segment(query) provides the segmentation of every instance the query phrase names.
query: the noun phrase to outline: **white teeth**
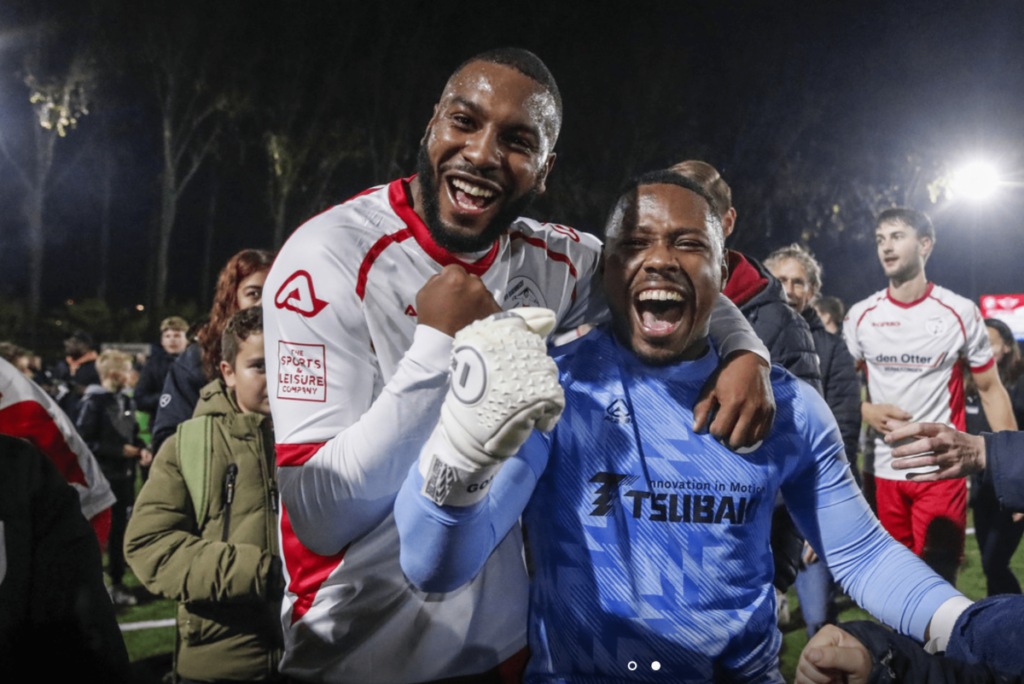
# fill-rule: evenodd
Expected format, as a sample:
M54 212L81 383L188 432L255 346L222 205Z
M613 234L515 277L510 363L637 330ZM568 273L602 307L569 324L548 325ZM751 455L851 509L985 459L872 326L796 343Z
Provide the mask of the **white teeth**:
M678 292L666 290L649 289L641 292L637 298L641 301L646 301L650 300L661 301L683 301L681 296Z
M460 179L452 179L452 185L458 189L466 193L477 197L488 198L493 197L496 193L492 190L473 185Z

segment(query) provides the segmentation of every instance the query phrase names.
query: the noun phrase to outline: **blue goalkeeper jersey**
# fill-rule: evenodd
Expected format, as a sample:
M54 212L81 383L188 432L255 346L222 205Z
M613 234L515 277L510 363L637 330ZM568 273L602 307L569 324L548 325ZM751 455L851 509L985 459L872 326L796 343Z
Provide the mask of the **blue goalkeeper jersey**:
M782 640L776 622L770 530L773 501L780 490L799 528L855 601L900 631L921 638L934 611L957 592L881 529L853 481L837 426L818 392L776 365L771 374L778 411L771 434L759 447L745 454L733 453L707 434L694 434L692 407L719 360L712 349L699 360L660 367L644 365L601 329L554 351L566 397L566 410L552 434L535 433L496 477L486 500L466 508L438 507L418 493L423 481L414 465L395 506L402 543L402 566L409 578L427 590L452 590L471 579L521 514L534 564L528 632L531 655L525 682L781 682L777 655Z

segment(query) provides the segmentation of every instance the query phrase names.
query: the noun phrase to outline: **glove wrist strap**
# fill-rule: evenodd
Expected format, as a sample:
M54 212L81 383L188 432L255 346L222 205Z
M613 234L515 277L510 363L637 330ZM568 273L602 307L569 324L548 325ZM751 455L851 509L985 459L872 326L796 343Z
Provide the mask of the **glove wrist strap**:
M503 466L501 462L488 466L478 466L471 470L454 465L452 461L462 463L464 459L458 458L442 430L437 428L421 452L419 469L424 479L421 494L439 506L451 506L464 507L473 505L484 499L494 478Z

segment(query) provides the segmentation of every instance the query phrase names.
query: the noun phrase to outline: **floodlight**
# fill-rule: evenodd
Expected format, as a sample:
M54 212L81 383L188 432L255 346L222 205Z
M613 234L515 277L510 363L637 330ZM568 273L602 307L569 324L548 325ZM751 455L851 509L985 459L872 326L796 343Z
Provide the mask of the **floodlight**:
M971 200L984 200L991 196L996 189L1000 182L998 171L990 164L978 161L967 165L955 172L952 181L952 188L955 194Z

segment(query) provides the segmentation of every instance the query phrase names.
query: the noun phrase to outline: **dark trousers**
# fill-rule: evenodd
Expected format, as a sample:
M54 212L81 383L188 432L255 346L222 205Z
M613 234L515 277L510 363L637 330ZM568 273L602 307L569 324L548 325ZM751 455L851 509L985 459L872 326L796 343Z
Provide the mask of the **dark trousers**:
M1022 594L1021 586L1010 567L1010 561L1020 543L1024 530L1024 520L1013 523L1011 511L1001 510L991 479L986 474L973 479L972 504L977 541L980 549L983 570L987 581L988 596L999 594Z
M125 559L123 545L128 520L134 501L134 478L118 477L108 477L112 489L117 500L111 508L111 521L108 545L108 567L112 584L120 584L127 568Z

